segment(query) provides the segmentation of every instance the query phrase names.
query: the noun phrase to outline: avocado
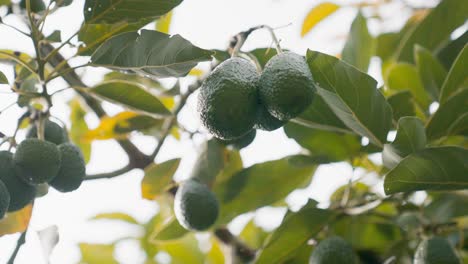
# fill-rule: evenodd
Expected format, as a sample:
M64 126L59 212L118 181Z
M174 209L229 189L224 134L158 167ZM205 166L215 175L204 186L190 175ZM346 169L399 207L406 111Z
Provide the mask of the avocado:
M68 142L69 141L68 136L66 130L53 121L47 120L44 123L44 139L57 145ZM26 137L29 138L37 138L37 126L33 125L29 130L27 133Z
M315 247L309 260L309 264L344 264L342 263L351 264L358 264L358 258L350 244L342 238L337 236L332 236L320 242L317 247Z
M0 180L0 219L2 219L5 215L8 210L8 209L10 202L10 195L8 190L5 184Z
M76 146L70 143L65 143L58 146L61 156L61 164L60 169L56 177L50 181L49 185L61 192L70 192L75 190L79 188L82 182L86 175L86 171L85 162L81 150Z

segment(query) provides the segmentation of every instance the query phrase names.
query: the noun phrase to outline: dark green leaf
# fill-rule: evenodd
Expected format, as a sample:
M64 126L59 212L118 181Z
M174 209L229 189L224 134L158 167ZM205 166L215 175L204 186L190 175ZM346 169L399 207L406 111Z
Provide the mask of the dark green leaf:
M460 52L468 42L468 30L467 30L459 37L451 41L446 45L444 47L437 51L437 55L438 59L442 62L446 69L450 69L453 63Z
M340 60L332 56L309 50L307 53L307 61L313 76L320 86L317 90L319 94L338 117L351 129L360 135L369 138L370 142L382 148L392 123L392 111L390 106L381 93L376 87L377 83L373 78Z
M86 0L84 7L84 12L85 22L88 24L114 24L123 21L131 23L137 22L142 19L150 19L154 20L167 13L182 2L182 0L139 0L137 3L133 0Z
M399 192L409 192L419 190L451 190L464 189L468 188L468 165L466 161L468 160L468 150L463 148L455 147L440 147L428 148L408 156L404 159L393 169L386 175L384 183L384 189L386 194L391 194Z
M95 220L117 220L132 224L136 224L137 225L139 224L137 220L133 217L125 213L117 212L113 213L102 213L95 216L90 219Z
M133 110L156 117L156 118L169 116L171 113L161 102L157 97L148 92L141 86L133 83L122 81L112 81L100 84L85 91L101 99L116 103Z
M301 126L290 122L283 128L288 137L293 139L304 148L310 151L310 154L315 157L323 156L325 158L331 161L338 161L345 160L359 153L361 145L358 137L350 134L345 134L334 132L322 131Z
M48 36L46 38L47 41L53 43L61 42L62 41L61 38L61 31L57 30L56 30Z
M367 25L366 18L359 11L357 15L352 23L349 35L342 52L342 59L348 63L354 66L363 72L367 72L371 58L374 53L374 38L370 34Z
M0 84L8 84L8 80L4 73L0 71Z
M283 159L256 164L235 174L227 180L215 186L214 191L219 200L221 210L219 223L226 223L236 216L276 202L283 198L295 189L310 179L316 167L316 161L310 157L304 156L292 156Z
M395 32L391 32L389 33L384 33L379 35L376 39L376 55L382 59L384 61L385 61L390 58L394 53L396 49L397 48L401 37L400 33Z
M468 216L468 206L466 206L468 203L468 195L461 193L445 193L447 194L436 195L431 202L424 210L425 215L433 222L438 223L447 223L453 218Z
M398 125L396 137L394 141L390 144L385 144L384 148L382 153L383 163L387 168L394 168L402 159L408 155L419 151L425 148L427 142L424 124L421 120L416 117L404 117L399 120Z
M153 164L145 169L145 175L141 183L141 187L142 197L149 200L153 200L159 195L166 191L168 187L171 183L173 179L173 176L177 170L180 163L180 159L172 159L159 164Z
M388 71L389 71L386 82L387 88L396 91L400 91L409 90L415 100L422 108L426 110L430 103L430 98L423 85L419 76L416 66L410 64L404 63L399 63L392 66Z
M468 17L468 6L464 0L445 0L440 2L438 6L433 9L412 31L410 31L401 44L397 52L397 61L414 62L413 49L416 44L421 45L432 51L433 51L439 47L446 41L454 30L465 23ZM437 31L437 35L433 33Z
M172 217L167 220L165 224L163 224L160 228L155 230L153 234L151 235L150 239L152 243L157 243L157 242L173 240L181 238L189 232L189 231L182 227L176 219Z
M93 65L122 70L130 70L145 75L150 75L156 77L181 77L187 75L190 70L197 65L198 62L210 60L212 52L194 46L188 41L178 35L171 36L160 32L147 30L142 30L140 35L136 32L131 32L120 34L109 39L95 51L91 59Z
M285 217L280 227L270 236L262 250L259 253L255 264L269 264L282 263L290 258L295 251L303 246L310 239L319 232L322 228L328 224L335 218L336 214L330 211L316 208L314 203L305 205L302 209L295 213L289 212Z
M262 67L260 68L264 68L267 63L271 58L277 54L277 53L276 49L272 48L257 48L259 49L252 50L247 53L247 55L248 55L258 62L258 64Z
M425 89L432 97L433 100L438 100L441 88L446 77L447 73L442 64L434 57L430 51L418 45L419 46L415 46L415 59L420 78L421 79Z
M445 103L440 106L436 112L431 118L426 126L427 136L429 140L433 140L438 139L445 136L456 135L468 135L468 89L465 89L451 96Z
M393 111L393 117L395 121L397 121L401 118L407 116L414 116L415 114L415 107L412 95L410 91L401 91L387 98L388 102L391 106Z
M468 45L465 46L457 57L452 66L443 84L440 96L440 103L442 104L446 102L453 95L459 91L466 89L468 89L468 76L467 72L468 58Z
M190 178L195 178L208 185L212 185L213 182L224 167L224 147L217 139L212 139L205 142L202 147L191 174Z
M71 4L72 4L73 0L51 0L54 2L59 6L62 7L67 6Z

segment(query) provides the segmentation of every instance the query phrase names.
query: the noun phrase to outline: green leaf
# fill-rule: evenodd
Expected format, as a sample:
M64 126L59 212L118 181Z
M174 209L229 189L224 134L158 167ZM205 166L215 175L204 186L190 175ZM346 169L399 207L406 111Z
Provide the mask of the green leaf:
M464 0L445 0L440 2L438 6L433 9L416 27L406 35L397 52L397 61L414 62L413 50L415 45L418 44L423 46L432 51L433 51L439 47L446 41L454 30L465 23L468 17L468 6ZM437 31L437 35L433 33Z
M168 187L171 183L174 175L178 168L180 163L180 159L172 159L159 164L153 164L145 168L145 174L143 178L141 184L141 191L143 199L153 200L159 195L166 191Z
M394 94L388 97L387 100L390 105L391 105L393 112L393 117L396 123L400 118L407 116L414 116L415 114L415 103L413 99L412 95L410 91L405 90Z
M283 129L288 137L293 139L300 145L309 151L311 156L318 157L323 157L327 160L334 161L340 161L348 159L358 154L361 147L358 137L353 135L334 132L323 131L312 129L289 122Z
M468 89L468 76L467 72L468 58L468 45L465 46L457 57L452 66L443 84L440 96L440 103L442 104L446 102L453 95L459 91L463 90Z
M98 214L91 218L93 220L117 220L132 224L134 224L138 225L139 223L135 218L125 213L117 212L113 212L115 213L104 213Z
M447 75L447 72L441 63L434 57L430 51L421 46L417 45L415 48L415 58L416 64L420 78L421 79L425 89L431 96L433 100L438 100L441 88L445 79Z
M88 89L83 90L101 99L114 103L119 104L129 109L139 112L143 114L147 114L156 118L165 117L171 114L169 110L163 105L159 99L147 91L141 86L130 82L120 81L109 81Z
M445 194L437 195L433 198L431 203L424 208L424 213L432 222L437 223L446 223L450 221L454 218L468 216L468 206L466 206L468 203L468 196L463 193L447 193Z
M374 38L370 34L367 25L366 18L365 18L360 11L352 23L349 35L342 52L342 60L354 66L363 72L367 72L371 58L374 53Z
M404 117L399 120L398 125L396 137L394 141L390 144L385 144L382 154L383 164L388 168L393 168L405 157L410 154L415 153L425 148L427 142L424 124L421 120L416 117Z
M188 74L188 72L200 62L211 60L212 52L193 46L190 42L178 35L171 36L160 32L147 30L142 30L140 35L136 32L123 33L109 39L97 49L91 58L93 66L101 66L121 70L130 70L144 75L148 75L161 78L168 77L182 77Z
M239 238L249 246L249 247L254 248L259 248L263 245L269 234L260 227L255 224L254 220L252 220L248 222L239 235Z
M389 33L384 33L377 36L375 41L376 43L376 56L380 57L383 61L385 61L389 59L394 54L395 50L398 46L401 36L399 32L391 32Z
M9 84L8 80L4 73L0 71L0 84Z
M467 30L459 37L449 42L443 47L437 51L437 55L438 59L442 62L446 69L450 69L457 56L468 42L468 30Z
M386 83L387 88L396 91L400 91L409 90L417 103L424 109L427 110L431 101L428 94L424 88L423 84L419 76L416 66L410 64L404 63L393 64L389 70L387 78Z
M428 122L426 126L427 136L430 141L435 140L445 136L456 135L468 135L468 89L465 89L453 95L443 104L442 104Z
M468 149L450 146L448 147L440 147L428 148L408 156L404 159L393 169L385 176L384 189L387 195L399 192L408 192L420 190L451 190L464 189L468 188L468 165L466 161L468 160Z
M80 243L79 246L82 256L82 260L78 263L83 264L118 264L114 257L115 245L99 244L92 244Z
M141 0L137 3L133 0L86 0L84 7L84 12L85 22L88 24L112 24L124 21L131 23L137 22L143 19L150 19L155 20L167 13L182 2L182 0Z
M278 201L286 196L295 189L310 179L316 167L316 161L310 157L304 156L291 156L283 159L256 164L238 172L227 180L217 185L213 189L220 203L221 212L218 223L222 224L228 222L236 216L271 204Z
M216 177L221 171L224 167L224 147L217 139L212 139L207 141L201 146L201 150L198 156L191 174L190 178L196 179L210 186L211 186Z
M376 87L377 83L373 78L342 61L332 56L309 50L307 53L307 61L313 76L319 86L317 92L339 118L351 129L358 134L369 138L370 142L382 148L392 123L392 111L390 106L381 93Z
M56 30L53 32L48 36L46 38L47 41L53 43L61 42L62 41L61 38L61 31L57 30Z
M169 241L165 243L158 244L158 248L162 251L167 252L171 257L171 264L203 263L205 263L205 257L199 248L198 241L193 234L190 234L181 239L173 241Z
M58 6L63 7L67 6L71 4L72 4L73 0L52 0L52 2L55 2Z
M0 6L5 5L10 5L11 4L11 0L0 0Z
M276 49L272 48L258 48L245 53L248 55L255 60L256 60L261 67L263 69L268 62L273 56L277 55L277 53Z
M332 221L336 217L336 213L326 210L315 208L315 202L309 203L296 213L290 212L286 215L280 227L274 231L267 241L265 245L259 253L255 264L269 264L282 263L290 257L295 251L303 246L308 240L316 235L321 229Z
M178 221L173 217L171 217L160 228L156 229L155 230L153 234L151 235L150 239L152 243L155 243L179 239L186 235L189 231L180 225Z
M85 120L86 112L82 107L79 99L75 98L69 102L70 110L70 118L71 126L69 131L69 135L72 142L78 146L81 150L85 160L87 164L90 160L91 154L91 144L88 140L84 140L84 136L89 130L88 126Z

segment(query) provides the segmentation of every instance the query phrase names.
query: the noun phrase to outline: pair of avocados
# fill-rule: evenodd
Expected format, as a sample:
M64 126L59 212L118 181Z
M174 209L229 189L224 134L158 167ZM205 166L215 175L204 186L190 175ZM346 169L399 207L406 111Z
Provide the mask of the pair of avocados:
M256 129L271 131L281 127L289 120L300 114L311 104L316 90L312 75L304 57L291 52L282 52L271 58L260 75L253 63L243 58L235 57L222 62L207 78L201 87L198 102L198 107L203 125L216 137L223 140L231 141L245 137L254 139Z
M2 218L7 211L12 212L22 209L36 197L37 186L41 184L47 184L62 192L68 192L76 190L81 184L86 174L85 162L81 150L76 146L68 142L68 137L66 131L57 124L47 119L44 123L44 140L37 139L37 128L34 126L28 131L27 138L18 145L14 154L8 151L0 151L0 218Z
M345 263L354 264L359 264L359 259L354 252L350 244L341 237L334 236L321 241L314 250L309 260L309 264L341 264ZM424 239L418 246L414 258L414 264L461 264L460 260L457 256L453 248L447 240L441 237L432 237L434 238Z

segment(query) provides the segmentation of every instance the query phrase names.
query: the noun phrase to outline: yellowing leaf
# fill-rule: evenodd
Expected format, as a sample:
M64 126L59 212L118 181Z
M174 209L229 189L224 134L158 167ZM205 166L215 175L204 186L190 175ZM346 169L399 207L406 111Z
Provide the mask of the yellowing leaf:
M156 30L167 34L170 32L170 28L172 19L173 12L171 11L163 16L157 20L156 25Z
M165 191L170 184L173 176L177 169L180 163L180 159L173 159L159 164L155 164L151 165L145 169L145 175L142 181L141 185L142 197L149 200L153 200L160 194Z
M306 35L309 32L320 22L332 14L340 8L340 6L333 3L327 2L318 5L313 8L307 15L303 22L301 34L302 37Z
M12 213L8 213L0 222L0 237L4 235L17 233L18 232L24 232L28 226L31 217L33 205L31 204L18 211Z
M199 77L203 75L204 73L204 71L200 69L196 68L192 69L189 73L189 75Z
M85 120L86 112L81 105L80 101L76 98L69 102L70 110L70 117L71 125L69 134L72 141L79 146L80 150L81 149L86 162L89 162L91 155L91 146L90 142L83 139L85 134L90 130Z
M124 127L127 123L126 121L130 118L137 116L138 114L131 112L122 112L112 117L103 117L98 127L94 129L89 131L85 135L84 133L83 139L87 141L96 140L103 140L115 138L122 138L127 135L117 135L113 130L120 121Z

